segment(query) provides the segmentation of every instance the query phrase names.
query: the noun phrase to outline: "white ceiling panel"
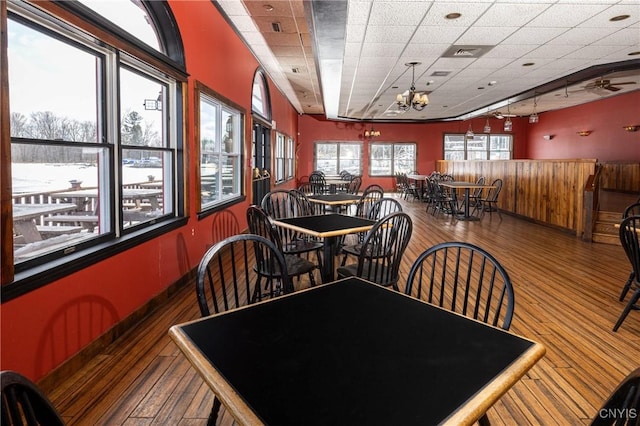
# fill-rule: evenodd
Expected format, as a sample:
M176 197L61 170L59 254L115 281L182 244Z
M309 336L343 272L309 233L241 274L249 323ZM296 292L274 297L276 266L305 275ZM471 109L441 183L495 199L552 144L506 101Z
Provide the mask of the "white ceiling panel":
M640 89L640 52L640 32L640 0L463 0L459 1L359 0L251 0L234 1L224 0L216 3L229 18L275 83L300 113L324 111L331 118L343 117L354 120L425 120L462 119L482 114L509 103L518 114L530 115L534 94L538 101L538 113ZM430 105L422 111L399 111L395 102L396 95L409 89L412 79L411 69L404 64L415 61L422 63L415 68L416 90L429 92ZM635 83L614 88L601 82L610 78L613 82L623 71L625 79ZM286 35L273 33L273 22L286 23ZM583 86L594 88L596 80L600 82L595 94ZM293 74L290 69L295 66L304 72ZM610 20L621 15L629 15L628 19ZM493 46L488 52L476 47ZM460 13L457 18L446 17L452 13Z

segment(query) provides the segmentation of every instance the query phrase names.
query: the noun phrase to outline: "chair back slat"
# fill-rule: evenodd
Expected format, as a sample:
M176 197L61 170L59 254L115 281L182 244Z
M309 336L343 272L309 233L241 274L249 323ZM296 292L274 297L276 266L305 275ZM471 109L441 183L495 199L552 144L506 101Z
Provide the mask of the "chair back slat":
M480 247L465 242L447 242L433 246L422 253L416 260L410 270L405 290L406 294L480 321L508 330L513 316L514 302L513 286L507 272L493 256Z
M265 297L271 297L292 292L293 288L286 272L287 268L283 254L273 242L261 236L253 234L238 234L217 243L206 252L199 263L196 279L196 295L202 317L257 302ZM277 278L279 291L273 291L274 282L267 282L271 292L267 294L262 292L259 270L274 267L283 272Z

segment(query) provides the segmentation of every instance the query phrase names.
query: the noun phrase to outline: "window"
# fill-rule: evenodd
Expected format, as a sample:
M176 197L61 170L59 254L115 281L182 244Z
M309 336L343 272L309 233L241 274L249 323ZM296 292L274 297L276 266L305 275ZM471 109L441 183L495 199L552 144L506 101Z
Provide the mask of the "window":
M286 174L287 179L291 179L294 177L295 169L295 144L293 138L287 138L286 163L287 161Z
M275 156L275 182L278 183L285 181L285 160L286 152L285 135L280 133L276 133Z
M239 107L230 105L230 101L224 102L218 99L213 91L197 83L197 94L199 101L199 119L198 136L200 143L200 209L203 210L223 204L242 197L242 171L243 123L244 118Z
M276 136L275 157L275 182L280 183L293 178L294 174L294 142L292 138L290 138L283 134L277 132Z
M512 140L513 136L509 134L476 134L473 139L467 140L464 134L444 134L444 160L499 160L512 158Z
M262 119L270 120L271 116L270 101L268 88L265 75L262 71L258 70L254 77L252 92L252 112L259 115Z
M8 246L13 246L15 272L20 273L51 261L61 265L68 254L76 254L103 243L146 239L145 233L156 235L159 228L182 214L181 196L174 192L182 175L182 142L179 138L181 84L187 76L175 66L182 58L164 56L156 38L139 44L150 44L153 49L124 49L115 38L108 42L74 28L51 13L45 13L25 3L8 3L7 41L8 49L12 196L14 231ZM156 32L147 16L165 9L166 5L136 2L134 18L147 34ZM94 13L80 3L62 2L61 6L82 16ZM124 12L117 1L110 3L121 16ZM105 31L118 32L119 28L106 25ZM175 36L165 35L164 39L175 41ZM129 36L133 44L140 42ZM160 66L166 60L166 69Z
M315 162L314 169L319 170L330 175L336 175L345 170L354 175L358 175L362 174L361 154L361 143L335 142L317 142L315 146Z
M416 143L371 143L370 148L370 176L391 176L397 173L410 173L416 169Z

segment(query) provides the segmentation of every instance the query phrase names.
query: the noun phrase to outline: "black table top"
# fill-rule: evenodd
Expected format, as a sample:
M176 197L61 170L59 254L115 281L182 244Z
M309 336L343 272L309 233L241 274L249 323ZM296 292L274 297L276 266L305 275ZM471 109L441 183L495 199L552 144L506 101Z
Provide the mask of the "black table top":
M317 194L308 196L309 201L317 201L330 203L333 202L358 201L362 196L355 194L350 194L342 193L340 194Z
M277 219L276 222L285 223L296 227L310 230L319 234L328 233L341 230L365 227L371 227L376 221L359 217L340 214L325 214L323 215L301 216L297 217Z
M443 421L509 366L535 343L356 278L350 278L178 327L223 377L266 425L434 425Z

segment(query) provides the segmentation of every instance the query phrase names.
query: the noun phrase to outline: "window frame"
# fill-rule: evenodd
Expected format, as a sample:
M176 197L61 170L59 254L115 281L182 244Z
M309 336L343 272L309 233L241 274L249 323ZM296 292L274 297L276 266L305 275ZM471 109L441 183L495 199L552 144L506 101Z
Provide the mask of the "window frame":
M408 173L417 169L417 144L414 142L371 142L369 145L369 177L384 177L395 176L397 167L395 158L396 146L413 146L414 151L413 164L409 169ZM374 146L390 146L391 156L389 160L391 169L388 173L379 174L373 173L373 160Z
M167 180L171 193L171 214L125 230L115 222L113 231L96 237L86 244L70 245L65 249L49 253L16 265L14 261L11 226L12 218L3 218L2 223L9 223L9 232L2 232L1 289L2 302L7 301L103 260L185 225L187 221L185 214L184 195L177 188L182 187L184 178L183 99L187 81L182 44L174 26L155 27L163 45L170 46L166 54L156 51L82 5L74 2L46 2L34 4L12 0L1 6L2 27L6 27L8 19L14 19L34 29L74 47L89 46L91 51L100 50L98 46L108 51L112 67L119 68L130 58L144 64L172 82L174 91L166 105L171 108L171 126L170 149L173 153L170 175ZM119 186L122 178L121 147L119 140L109 139L119 133L120 119L111 112L101 112L97 124L105 126L97 131L108 139L74 145L111 150L108 162L110 171L109 188L103 188L111 192ZM174 20L168 5L143 1L145 8L154 23ZM9 153L13 143L43 144L43 139L30 139L12 138L7 125L2 134L2 152ZM2 213L11 215L11 189L2 193ZM101 100L102 109L106 100L112 105L117 102L117 90L109 89ZM110 210L111 222L119 218L118 209L122 200L115 200ZM2 95L3 121L8 119L9 95ZM8 86L7 69L3 67L3 84ZM7 57L6 45L2 44L2 57ZM104 78L111 78L112 69L108 68ZM46 141L57 145L59 141Z
M239 105L221 95L204 84L197 80L194 85L195 111L195 125L194 127L198 165L196 175L197 182L196 201L199 209L198 218L201 219L213 213L221 210L235 204L242 202L246 199L245 188L245 175L243 167L245 160L244 150L245 138L246 110ZM202 116L200 107L203 95L217 103L221 115L223 110L237 112L239 117L238 128L238 139L233 142L237 150L234 154L225 156L238 159L238 193L233 196L224 198L224 193L218 200L211 203L203 204L202 195L202 183L201 166L202 156L201 133L201 122ZM217 151L218 155L222 155L222 151ZM218 122L220 130L222 128Z
M325 145L336 145L336 168L335 175L338 175L342 170L346 170L348 169L341 165L341 157L340 150L342 146L352 145L353 146L357 146L359 154L358 160L359 164L357 173L353 173L351 174L362 175L364 166L363 161L363 146L362 142L358 141L315 141L314 146L314 160L313 164L314 170L321 170L318 165L318 150L320 146Z
M504 132L502 133L488 133L476 134L473 139L467 139L464 133L443 133L443 159L449 161L474 160L478 161L495 160L508 160L513 159L513 154L514 138L513 134ZM509 147L507 150L503 149L492 149L491 147L493 138L503 138L507 136ZM454 150L452 149L447 149L447 142L456 142L447 140L449 136L454 136L463 140L463 148ZM480 142L483 138L487 147L483 150L469 149L469 142L471 141ZM447 158L447 152L452 153L462 153L463 159ZM484 158L469 158L469 152L478 153L483 152L485 153ZM492 153L504 153L508 153L508 158L492 158Z

